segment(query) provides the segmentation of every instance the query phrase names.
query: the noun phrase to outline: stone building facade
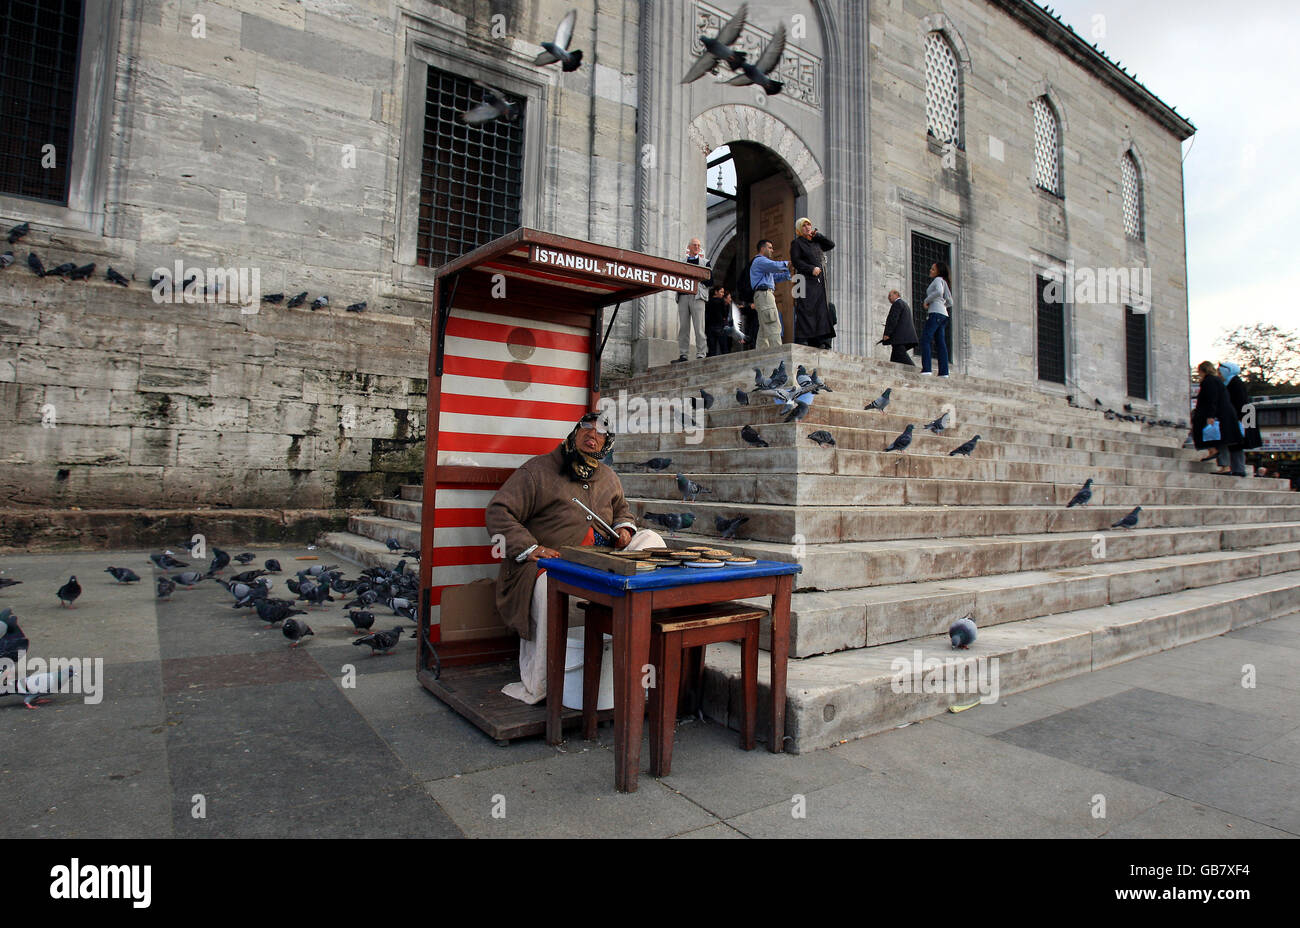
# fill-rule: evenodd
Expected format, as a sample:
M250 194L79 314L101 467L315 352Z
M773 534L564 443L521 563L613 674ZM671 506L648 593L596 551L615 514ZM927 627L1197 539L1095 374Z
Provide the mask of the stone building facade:
M1186 407L1187 313L1180 144L1192 126L1028 0L875 0L751 0L741 46L755 56L784 27L781 95L723 84L728 72L682 85L701 31L713 29L738 6L725 0L98 0L83 7L70 127L55 156L66 159L63 196L42 199L0 190L2 228L27 220L33 227L0 277L0 494L13 504L103 506L243 505L293 507L355 505L418 477L422 458L432 275L441 255L483 240L508 222L675 258L706 226L708 155L729 145L741 175L734 222L707 244L711 255L745 256L767 228L785 253L798 215L811 215L835 242L826 279L840 318L837 350L876 357L888 288L913 293L917 242L947 244L954 268L954 370L1002 376L1026 387L1122 401L1135 330L1120 300L1067 299L1058 311L1036 307L1037 278L1080 268L1150 268L1149 314L1143 316L1147 400L1135 404L1174 417ZM675 357L676 308L666 294L620 310L605 356L607 375ZM458 174L468 132L452 116L487 97L477 80L519 104L521 119L488 126L506 180ZM936 96L933 35L951 51L958 131L953 145L927 131L927 99ZM584 50L583 66L571 73L531 63L569 9L577 11L572 47ZM155 300L150 275L177 267L218 289L209 301ZM1035 112L1056 117L1058 194L1036 184ZM35 276L23 264L32 251L47 265L97 263L90 282ZM1139 234L1125 232L1125 170L1141 196ZM1040 380L1043 343L1060 353L1061 380ZM281 303L241 300L239 272ZM126 289L102 279L108 265L133 279ZM1040 337L1043 319L1060 330L1055 342Z

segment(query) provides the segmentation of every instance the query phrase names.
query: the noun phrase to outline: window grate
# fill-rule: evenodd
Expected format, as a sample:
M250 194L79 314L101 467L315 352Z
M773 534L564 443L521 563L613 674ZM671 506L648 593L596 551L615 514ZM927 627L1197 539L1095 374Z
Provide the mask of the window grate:
M418 265L437 267L520 227L523 187L524 111L525 99L506 92L506 98L517 104L520 115L514 122L499 118L479 125L467 125L458 116L488 99L488 94L470 78L429 67L426 104L417 252Z
M1033 104L1035 127L1035 164L1037 185L1057 196L1061 196L1060 171L1060 143L1059 122L1049 103L1040 96Z
M925 51L926 85L926 112L928 132L944 143L950 142L960 145L959 124L959 75L955 56L947 41L940 33L932 32L927 35Z
M942 262L949 266L950 278L956 276L951 261L951 244L913 231L911 239L912 245L911 274L911 303L917 336L922 336L928 311L923 307L926 292L931 280L929 271L932 264ZM950 359L954 357L952 350L953 311L949 311L950 321L944 332Z
M1147 314L1134 312L1131 306L1125 306L1126 374L1128 396L1148 400L1148 343Z
M1037 274L1037 334L1038 356L1038 379L1062 384L1066 383L1065 320L1065 307L1059 300L1046 298L1048 293L1059 292L1060 286L1052 287L1050 279Z
M1135 238L1142 238L1142 201L1137 168L1135 160L1130 152L1125 154L1121 163L1123 211L1125 230L1128 236Z
M0 193L67 204L72 131L75 115L78 57L83 9L82 0L8 0L0 6Z

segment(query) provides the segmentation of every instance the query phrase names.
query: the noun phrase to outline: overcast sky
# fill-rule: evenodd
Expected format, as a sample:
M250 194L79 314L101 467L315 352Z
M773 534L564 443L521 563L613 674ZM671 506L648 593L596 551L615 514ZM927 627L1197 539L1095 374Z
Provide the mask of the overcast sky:
M1295 155L1300 143L1300 58L1295 44L1300 37L1300 3L1295 0L1122 0L1055 0L1050 7L1085 38L1094 42L1094 24L1105 26L1096 44L1166 104L1176 107L1198 130L1183 146L1188 262L1191 364L1220 355L1213 343L1228 327L1263 321L1293 330L1300 329L1300 261L1286 242L1300 234L1300 166Z

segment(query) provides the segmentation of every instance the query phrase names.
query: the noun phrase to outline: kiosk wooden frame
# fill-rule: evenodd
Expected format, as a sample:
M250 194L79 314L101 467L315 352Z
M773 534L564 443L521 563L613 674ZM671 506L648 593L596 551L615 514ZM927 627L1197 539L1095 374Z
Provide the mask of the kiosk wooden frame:
M484 555L489 539L483 530L483 545L437 544L436 531L473 536L473 521L456 522L449 507L442 507L447 517L439 527L438 494L467 494L476 501L499 487L531 453L549 450L559 439L489 436L487 458L519 458L507 466L471 466L447 460L464 448L465 436L450 423L463 414L516 422L542 416L538 423L551 427L576 421L583 411L598 409L605 308L664 291L689 294L710 275L707 268L521 227L439 268L435 276L428 373L428 405L420 538L418 678L421 684L500 742L546 731L546 707L525 705L498 692L505 679L502 662L517 658L517 640L511 635L444 642L432 611L440 605L442 589L456 584L434 585L434 569L473 563L481 574L490 562ZM448 353L449 329L495 332L478 336L486 346L509 328L510 339L563 345L572 361L581 360L574 347L586 343L586 372L492 360L490 350L465 359ZM475 403L469 397L445 392L444 380L460 376L454 371L509 381L510 391ZM530 396L530 387L564 384L571 399L566 403L544 402ZM565 713L565 723L577 724L582 714L577 710ZM530 322L535 323L537 340L529 341Z

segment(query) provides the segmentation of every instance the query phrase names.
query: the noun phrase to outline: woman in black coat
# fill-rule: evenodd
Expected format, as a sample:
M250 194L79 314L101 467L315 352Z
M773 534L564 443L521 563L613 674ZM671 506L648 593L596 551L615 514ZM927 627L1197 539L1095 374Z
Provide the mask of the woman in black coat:
M1236 413L1223 382L1219 379L1215 365L1207 360L1197 366L1201 376L1200 387L1192 417L1192 431L1194 446L1199 449L1212 448L1213 452L1200 460L1207 461L1217 457L1220 447L1241 447L1242 437ZM1215 422L1219 424L1221 438L1208 442L1203 439L1204 426Z
M829 349L835 336L835 324L827 297L824 276L825 252L835 248L834 243L819 232L807 218L800 218L796 224L797 236L790 245L790 258L796 273L803 276L803 296L794 300L795 329L794 342L812 347Z

